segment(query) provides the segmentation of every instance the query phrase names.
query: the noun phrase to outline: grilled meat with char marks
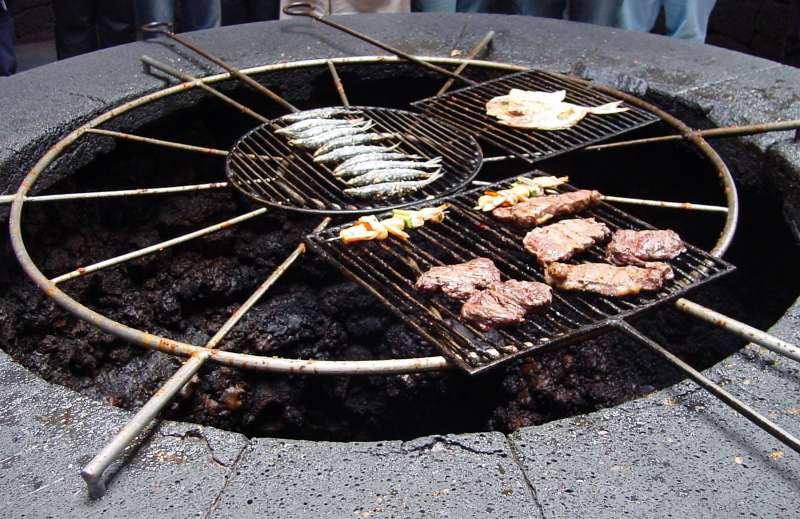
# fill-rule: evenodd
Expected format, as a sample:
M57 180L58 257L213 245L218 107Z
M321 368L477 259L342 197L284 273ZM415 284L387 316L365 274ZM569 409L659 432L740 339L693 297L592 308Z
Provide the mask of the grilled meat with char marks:
M492 211L493 216L502 222L510 222L523 227L533 227L541 224L556 216L576 213L598 203L603 198L600 192L592 190L580 190L572 192L530 198L515 205L507 207L498 207Z
M619 230L613 234L612 239L607 248L607 258L610 262L620 265L626 265L647 266L649 261L673 259L687 250L679 235L671 230L645 230L641 231L627 230Z
M478 258L459 264L434 267L421 275L415 285L418 290L431 293L441 290L447 296L460 300L465 300L478 290L488 287L493 284L501 281L500 272L491 260L487 258Z
M596 221L593 217L584 219L568 219L542 227L533 229L524 238L523 245L538 261L543 266L553 262L566 260L578 253L586 250L610 235L610 230L604 223Z
M497 327L511 326L521 323L528 312L539 310L548 306L552 300L552 289L543 283L512 280L501 283L496 283L487 289L476 292L463 304L460 314L461 319L474 324L484 331Z
M622 297L637 294L642 291L656 291L661 289L666 281L673 279L674 275L671 267L665 263L652 262L645 268L630 266L621 267L602 263L588 263L573 265L555 262L549 265L545 271L545 279L548 284L558 289L592 292L611 297Z

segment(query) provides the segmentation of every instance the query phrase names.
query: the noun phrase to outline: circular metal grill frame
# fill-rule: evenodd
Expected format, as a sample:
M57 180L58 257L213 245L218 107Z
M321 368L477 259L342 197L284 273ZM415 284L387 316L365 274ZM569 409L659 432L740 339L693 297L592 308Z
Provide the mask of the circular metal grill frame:
M216 350L190 344L155 335L124 325L86 307L62 291L40 271L31 258L26 248L21 232L22 212L26 197L38 179L52 162L89 130L133 109L157 100L196 88L196 82L185 82L146 95L120 105L98 116L71 132L51 147L37 162L23 180L14 196L10 212L9 227L12 248L24 271L42 291L68 312L108 333L145 348L185 357L201 354L218 363L238 368L269 372L327 375L394 374L445 370L452 366L442 356L401 359L354 361L329 361L294 359L260 356ZM725 194L728 210L723 230L711 254L722 256L732 241L738 218L738 198L732 176L723 161L708 143L675 117L646 102L617 90L602 86L592 86L637 105L655 114L686 137L716 168ZM387 56L360 56L343 58L309 60L261 66L243 70L248 75L284 70L325 66L330 61L336 64L389 63L404 61L398 58ZM432 63L458 65L467 62L470 66L491 68L513 72L524 71L526 67L505 63L479 60L418 56L418 58ZM198 79L201 83L211 84L231 78L230 74L225 73Z
M244 175L233 172L235 164L242 171L249 167L250 176L262 173L254 170L256 162L242 163L253 153L240 149L249 143L253 152L257 146L266 151L263 142L275 150L287 152L293 150L283 137L271 135L277 119L258 126L241 136L231 149L225 163L226 176L233 186L242 193L258 203L277 209L309 214L332 215L350 215L369 214L408 206L425 200L447 196L467 186L477 175L481 167L483 158L481 148L474 137L444 122L416 112L380 107L351 106L350 109L364 111L359 116L377 123L379 132L398 132L401 128L388 128L387 124L398 125L393 119L405 118L420 123L430 135L408 131L403 133L409 137L400 139L400 149L412 147L418 152L428 149L442 153L445 176L427 188L400 198L396 197L390 199L363 202L341 193L342 198L352 198L353 208L336 208L332 202L320 196L317 204L329 206L324 208L297 207L290 199L295 189L288 187L287 204L278 203L274 198L267 199L255 189L248 188L254 184L252 180L241 180ZM328 167L323 165L311 166L303 157L306 153L298 150L296 160L303 161L296 169L300 171L302 181L311 181L319 185L329 184L335 189L342 189ZM277 168L260 181L279 183L291 164L281 171ZM426 144L433 137L444 138L444 132L448 132L450 140L445 140L440 143ZM465 150L459 156L446 150L451 147ZM281 158L290 161L291 154L287 153ZM308 193L300 193L294 196L307 197ZM430 133L435 128L439 135ZM377 113L387 116L377 118ZM414 144L415 139L424 144ZM312 178L314 174L319 175L319 179ZM433 187L444 182L451 183ZM406 124L406 128L417 124Z

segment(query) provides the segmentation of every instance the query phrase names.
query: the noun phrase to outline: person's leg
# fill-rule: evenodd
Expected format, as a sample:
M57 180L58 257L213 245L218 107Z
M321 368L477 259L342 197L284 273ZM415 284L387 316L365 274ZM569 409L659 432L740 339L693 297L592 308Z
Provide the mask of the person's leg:
M90 0L53 0L53 8L55 17L57 58L60 60L96 50L98 46L98 37L95 23L94 2Z
M624 0L621 8L618 27L623 29L641 32L650 32L655 24L662 5L662 0Z
M456 11L457 4L457 0L412 0L412 11L417 12L449 12L451 13Z
M9 11L0 6L0 76L9 76L15 73L17 68L14 41L14 32L13 19Z
M709 18L715 4L715 0L665 0L665 24L668 36L704 43L706 35Z
M489 0L456 0L456 12L490 12L491 8L493 2Z
M193 0L182 2L183 20L183 31L191 31L211 28L220 26L221 16L221 0Z
M96 4L97 12L96 16L99 45L100 49L135 41L136 37L135 12L133 4L128 0L97 0Z
M175 19L174 4L174 0L135 0L134 4L135 10L135 16L137 29L140 29L142 25L152 22L161 22L174 23ZM143 39L149 39L155 37L155 33L142 32Z
M279 0L251 0L249 3L249 13L250 17L248 21L258 21L275 20L279 18Z
M575 21L613 27L618 26L623 0L570 0L568 12L568 19Z
M560 19L564 17L565 12L567 5L567 0L511 0L507 2L508 3L512 13L516 14Z

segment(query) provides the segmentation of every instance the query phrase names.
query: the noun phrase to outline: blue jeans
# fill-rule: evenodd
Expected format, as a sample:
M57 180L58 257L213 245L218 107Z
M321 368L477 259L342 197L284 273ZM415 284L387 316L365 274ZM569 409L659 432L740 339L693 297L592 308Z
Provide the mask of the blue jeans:
M9 12L0 7L0 76L9 76L15 73L17 67L14 43L14 34L13 19Z
M414 0L412 3L412 10L423 12L490 12L491 0Z
M700 42L704 42L706 36L708 21L716 0L624 0L620 17L620 28L642 32L649 32L654 26L662 6L665 11L665 22L668 36Z
M182 2L182 9L183 31L189 31L212 28L220 26L221 14L221 0L187 0ZM140 27L147 23L157 21L175 23L175 6L173 0L135 0L137 22ZM144 33L145 39L153 37L153 33Z

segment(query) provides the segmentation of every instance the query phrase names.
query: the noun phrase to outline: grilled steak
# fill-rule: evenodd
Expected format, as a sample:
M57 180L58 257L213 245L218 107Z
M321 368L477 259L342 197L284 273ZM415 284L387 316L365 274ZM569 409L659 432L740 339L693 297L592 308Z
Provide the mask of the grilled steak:
M485 290L475 292L463 305L460 315L463 320L473 323L483 330L488 330L495 327L509 326L521 323L528 312L541 309L549 305L552 299L552 293L551 288L543 283L511 280L501 283L497 283Z
M566 260L591 247L596 243L608 237L611 231L605 224L598 222L593 218L585 219L568 219L542 227L533 229L524 237L523 244L528 251L535 256L539 263L544 266L553 262Z
M572 214L583 210L592 205L596 204L602 199L602 195L597 191L589 190L580 190L573 192L531 198L509 207L499 207L492 211L493 216L501 221L514 223L523 227L533 227L541 224L558 215Z
M545 281L551 286L565 290L588 291L611 297L620 297L637 294L641 291L656 291L662 288L665 281L673 279L672 269L668 264L654 262L648 264L647 268L632 266L621 267L602 263L587 263L576 265L557 263L551 263L545 270Z
M414 286L419 290L425 292L435 292L440 290L446 295L455 299L464 300L468 298L476 291L501 281L500 272L491 260L487 258L477 258L460 264L434 267L421 275Z
M687 250L678 234L671 230L646 230L642 231L626 230L619 230L614 233L612 239L607 248L607 257L609 261L618 265L628 265L647 266L647 261L673 259Z

